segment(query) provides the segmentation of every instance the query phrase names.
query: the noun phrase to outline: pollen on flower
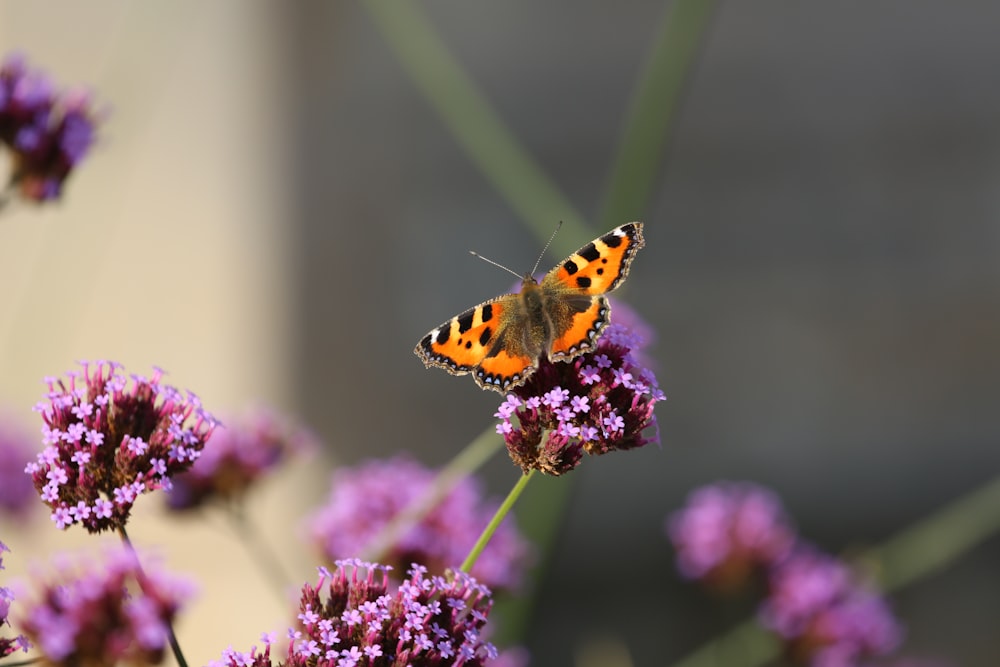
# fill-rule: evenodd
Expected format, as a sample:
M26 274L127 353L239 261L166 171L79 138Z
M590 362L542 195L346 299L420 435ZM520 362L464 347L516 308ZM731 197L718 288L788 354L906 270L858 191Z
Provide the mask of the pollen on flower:
M194 463L187 471L172 477L173 487L166 497L168 508L175 511L195 509L209 502L240 503L252 488L294 456L310 454L317 449L316 438L306 429L268 409L258 408L217 428L208 444Z
M337 667L373 664L426 666L452 664L476 667L487 664L497 656L497 650L482 638L492 604L491 591L461 571L451 577L427 576L426 568L414 566L394 592L390 587L388 567L355 559L345 559L337 562L335 570L320 569L317 585L305 584L301 591L299 625L288 630L289 642L285 659L277 663L285 667L312 667L319 664ZM219 667L269 667L273 665L268 641L263 652L254 647L246 654L229 649L213 665ZM460 662L453 660L456 655L464 656Z
M691 492L685 505L667 519L667 531L677 551L678 568L683 576L703 581L716 588L727 590L742 586L754 575L762 573L787 555L795 543L796 535L778 497L769 490L748 482L734 483L725 482L702 487Z
M48 378L46 399L35 408L42 416L44 438L48 445L26 469L42 499L52 509L52 520L61 530L77 522L92 533L124 527L136 499L143 493L170 487L170 477L189 468L199 455L217 423L192 393L185 394L161 382L162 371L157 370L150 379L134 375L128 381L118 363L81 361L82 371L68 373L66 379Z
M0 635L0 659L19 650L27 652L32 645L28 638L20 634L13 637ZM0 586L0 628L11 625L8 617L12 603L15 599L13 591L6 587ZM10 551L4 543L0 542L0 570L4 570L3 561L3 554Z
M578 466L584 454L599 455L618 450L634 449L659 440L653 410L656 403L665 399L652 371L638 362L643 342L641 335L617 322L617 313L628 310L617 303L613 309L616 319L606 327L594 350L567 361L553 362L542 359L538 369L524 385L514 388L495 415L500 419L495 431L503 436L512 460L526 472L533 469L552 475L560 475ZM638 321L633 314L626 319Z
M39 202L55 199L61 195L64 182L87 154L94 142L103 114L95 111L89 93L79 90L58 94L48 76L40 71L29 69L22 54L7 55L0 65L0 143L11 152L12 164L9 188L15 189L24 200Z
M886 655L896 648L902 640L903 630L883 598L853 572L843 561L802 545L771 571L768 596L761 606L759 615L763 625L776 633L786 643L786 650L794 659L816 665L837 664L858 664L869 658Z
M51 577L33 577L34 596L25 599L20 624L27 635L42 652L46 663L52 665L114 664L126 662L133 664L156 664L162 660L167 643L167 628L193 590L190 583L167 574L148 563L142 569L135 554L125 547L107 550L99 560L81 560L75 563L64 561Z

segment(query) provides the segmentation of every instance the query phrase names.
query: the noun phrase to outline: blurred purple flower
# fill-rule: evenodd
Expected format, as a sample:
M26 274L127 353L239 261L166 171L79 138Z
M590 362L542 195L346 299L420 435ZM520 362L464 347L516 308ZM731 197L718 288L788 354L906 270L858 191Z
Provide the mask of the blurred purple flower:
M848 566L840 560L806 547L798 547L788 558L773 569L770 578L770 591L760 610L761 623L785 640L788 652L793 658L817 667L831 667L856 664L861 659L884 655L895 649L902 639L903 630L882 597L856 578Z
M31 642L23 635L18 635L14 637L0 636L0 658L4 657L13 653L19 649L27 652L31 646ZM8 618L11 604L15 598L13 592L8 588L0 586L0 628L6 625L10 628L10 623ZM4 570L3 563L3 552L9 552L8 547L2 542L0 542L0 570Z
M25 520L36 507L37 499L31 479L24 473L25 465L35 457L36 449L33 445L34 439L21 429L19 424L7 413L0 411L0 514L18 520Z
M615 320L606 327L595 349L568 361L554 362L542 359L537 370L523 385L513 389L495 415L500 419L496 431L503 436L512 460L526 472L535 469L550 475L560 475L578 466L584 453L599 455L612 451L634 449L659 440L653 406L665 398L652 371L639 363L637 356L646 342L640 334ZM647 429L654 429L650 438L643 435Z
M790 552L795 540L795 534L777 496L768 489L749 483L732 483L724 482L698 488L689 495L686 505L667 519L667 531L677 551L677 563L682 576L691 579L698 579L722 590L738 588L754 575L770 567Z
M166 497L168 508L177 511L193 509L213 500L233 504L240 503L247 492L263 478L294 455L311 452L317 448L313 434L268 410L258 409L217 428L198 459L188 470L172 478L173 485Z
M43 584L37 575L31 579L37 593L33 599L24 599L20 625L43 653L46 665L110 665L122 662L139 665L160 663L164 656L168 629L181 606L191 595L193 589L189 583L147 565L141 569L134 553L123 547L107 550L100 562L81 561L74 567L63 561L51 581Z
M276 664L291 667L358 667L377 664L422 667L450 665L481 666L497 658L496 648L482 638L492 603L490 590L468 575L458 571L451 579L427 575L427 569L414 564L395 592L390 591L389 567L351 559L337 562L333 573L321 567L319 581L315 587L306 584L302 589L297 626L287 630L290 641L285 660ZM273 638L265 634L263 651L254 647L248 652L224 651L221 660L210 663L215 667L270 667Z
M0 65L0 142L13 152L11 186L16 186L24 199L38 202L59 198L65 180L86 155L94 142L100 115L93 109L89 94L81 90L70 91L60 97L46 74L28 68L22 54L10 54Z
M132 374L131 386L116 362L81 362L83 372L68 372L68 380L48 378L47 400L36 407L43 417L43 440L47 446L26 468L43 500L52 510L52 519L61 530L77 522L93 533L124 528L136 497L152 490L170 487L170 477L189 468L199 456L216 423L193 393L184 394L160 381L164 371L155 368L151 379Z
M365 552L391 519L422 499L431 489L437 473L403 455L386 460L372 460L351 468L341 468L334 473L329 497L326 504L308 519L308 528L312 539L330 562L355 554ZM469 477L458 481L454 487L423 519L400 535L382 559L394 567L416 562L438 572L462 562L499 505L483 501L481 488L475 478ZM508 589L520 583L530 550L510 518L501 524L472 570L472 574L489 586Z

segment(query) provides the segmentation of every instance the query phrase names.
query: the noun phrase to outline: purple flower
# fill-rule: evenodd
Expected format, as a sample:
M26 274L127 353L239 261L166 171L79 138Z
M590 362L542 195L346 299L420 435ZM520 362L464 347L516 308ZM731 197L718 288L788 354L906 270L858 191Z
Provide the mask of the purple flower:
M27 519L36 506L36 499L31 479L24 474L25 465L35 456L36 448L31 444L34 440L8 415L0 411L0 514L19 520Z
M395 591L391 591L387 566L351 559L337 562L334 572L321 568L317 586L304 585L300 598L301 626L289 630L290 643L284 660L276 664L288 667L342 667L377 664L423 667L454 664L474 667L486 664L496 657L496 648L480 639L492 604L490 590L462 571L447 579L439 576L428 577L424 568L415 565ZM214 667L270 667L274 664L270 656L272 640L267 637L262 652L253 646L249 652L225 651L219 661L211 663ZM364 622L348 624L343 619L345 615L354 618L359 614ZM463 601L464 609L448 603L453 600ZM433 642L428 635L430 628L437 639ZM372 631L373 621L379 629Z
M172 478L173 487L166 496L168 507L173 510L193 509L213 500L239 504L250 489L293 455L316 450L315 439L310 433L268 410L260 409L217 429L201 455L190 469Z
M791 550L795 540L795 534L778 498L771 491L750 483L723 483L700 487L690 494L685 507L670 516L667 522L667 531L677 551L678 567L684 577L698 579L724 590L739 587L752 575L775 564Z
M69 372L66 380L49 378L47 400L36 408L43 417L43 440L50 444L26 468L43 500L52 510L52 519L60 529L79 522L91 533L124 527L136 498L141 494L170 486L170 477L189 468L197 458L216 425L214 418L202 408L197 397L161 383L162 371L156 368L151 379L133 375L130 383L117 363L100 361L95 363L81 362L83 372ZM145 443L144 447L135 446L136 438Z
M141 568L134 553L122 547L107 551L99 562L80 561L74 568L63 562L52 580L42 584L34 577L32 583L36 590L35 599L26 599L20 625L44 655L46 663L54 665L113 664L118 663L155 664L163 659L167 640L167 630L181 606L191 595L191 585L166 574L154 567Z
M38 202L59 198L65 180L86 155L95 141L96 130L101 115L94 110L88 93L78 90L59 95L45 73L30 70L19 53L7 57L0 66L0 140L12 153L11 185L16 186L24 199Z
M26 652L32 646L30 641L23 635L18 635L13 637L0 636L0 658L4 657L13 653L20 649ZM11 604L14 600L14 593L8 588L0 586L0 629L5 625L10 627L10 623L8 617ZM0 541L0 570L4 570L3 563L3 553L9 551L5 544Z
M437 473L404 456L399 456L386 460L372 460L351 468L342 468L334 473L328 502L308 520L310 536L330 562L353 554L365 552L391 519L421 500L430 490ZM417 523L400 535L382 559L394 566L416 562L438 571L462 562L496 510L497 505L483 501L481 488L473 477L459 480L449 493ZM473 576L493 587L513 587L519 583L530 551L511 520L502 523L472 570Z
M497 414L501 421L496 430L503 436L512 460L526 472L533 469L552 475L560 475L576 467L585 452L592 455L637 448L658 440L653 405L666 398L658 386L653 372L639 363L637 355L645 344L642 337L616 320L606 327L595 349L568 361L556 362L541 360L537 371L521 386L514 388ZM643 435L648 428L654 431L650 437Z
M770 578L769 595L760 608L760 621L785 641L788 653L795 658L818 667L856 664L860 659L884 655L896 648L902 639L902 629L883 599L855 576L845 563L808 547L799 547L788 558L773 569Z

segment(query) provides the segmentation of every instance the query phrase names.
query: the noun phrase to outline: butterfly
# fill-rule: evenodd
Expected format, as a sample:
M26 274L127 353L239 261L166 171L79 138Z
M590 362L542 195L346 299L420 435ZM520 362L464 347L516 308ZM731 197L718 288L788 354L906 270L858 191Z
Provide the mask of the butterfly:
M583 247L548 272L539 282L529 273L522 278L521 292L495 297L452 318L426 334L413 350L426 367L437 366L454 375L472 374L479 387L503 393L524 383L536 371L540 358L556 361L570 360L593 348L602 330L609 323L610 307L604 295L618 287L626 278L636 251L644 246L642 222L630 222L612 230Z

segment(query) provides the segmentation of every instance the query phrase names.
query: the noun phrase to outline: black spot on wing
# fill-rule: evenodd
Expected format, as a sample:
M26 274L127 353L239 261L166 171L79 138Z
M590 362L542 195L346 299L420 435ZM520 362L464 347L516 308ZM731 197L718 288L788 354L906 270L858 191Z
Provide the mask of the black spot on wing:
M575 274L578 270L576 263L571 260L567 260L563 265L568 274L571 275Z
M435 342L439 344L443 344L447 342L450 336L450 326L442 327L438 332ZM431 342L431 337L429 334L426 338L424 343L425 347L429 347Z
M458 318L459 328L459 333L463 334L471 328L475 312L475 308L463 314Z
M486 327L483 331L480 337L479 342L481 346L485 347L489 341L492 335L492 331L490 327Z
M482 322L486 323L492 319L493 316L492 309L493 311L492 304L487 303L482 308Z
M623 236L619 236L612 232L605 235L600 239L604 244L611 248L616 248L620 246L623 241Z
M585 289L590 287L592 282L589 277L581 276L576 279L576 282L579 287Z
M579 251L578 254L589 262L595 261L600 257L600 253L595 246L593 241Z

